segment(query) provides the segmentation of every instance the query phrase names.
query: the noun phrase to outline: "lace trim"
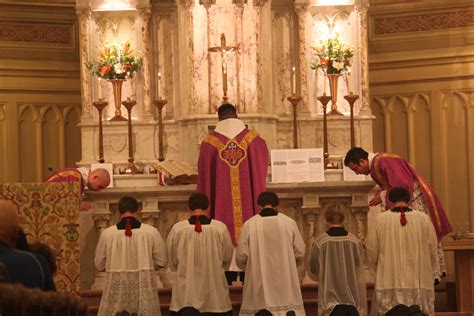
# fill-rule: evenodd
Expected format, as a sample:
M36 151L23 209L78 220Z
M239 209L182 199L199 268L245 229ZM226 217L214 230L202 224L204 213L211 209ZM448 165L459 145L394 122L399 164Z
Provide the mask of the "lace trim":
M243 309L240 310L240 314L248 314L255 315L259 310L264 309L265 309L271 312L293 311L300 310L304 310L304 306L299 304L297 305L275 306L276 307L261 307L263 308L257 310Z
M371 315L383 315L396 305L403 304L408 306L413 305L419 305L424 314L434 315L434 299L435 301L434 289L391 289L377 290L376 288L374 298L371 309Z
M160 306L156 284L157 280L156 271L144 270L145 271L123 272L106 272L104 290L99 308L98 315L109 316L114 315L118 312L125 310L131 314L136 313L141 316L154 316L161 315L160 310Z

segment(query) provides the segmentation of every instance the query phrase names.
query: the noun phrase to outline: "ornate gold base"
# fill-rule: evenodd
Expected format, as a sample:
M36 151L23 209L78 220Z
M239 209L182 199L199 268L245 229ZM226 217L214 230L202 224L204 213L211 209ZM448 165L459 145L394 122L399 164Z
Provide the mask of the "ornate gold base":
M329 116L344 116L344 114L337 110L331 109L331 111L326 114Z
M112 118L108 120L110 121L128 121L125 117L121 116L115 116Z
M142 170L137 168L133 161L129 161L129 162L126 168L124 169L119 169L119 173L122 174L142 174L145 172Z

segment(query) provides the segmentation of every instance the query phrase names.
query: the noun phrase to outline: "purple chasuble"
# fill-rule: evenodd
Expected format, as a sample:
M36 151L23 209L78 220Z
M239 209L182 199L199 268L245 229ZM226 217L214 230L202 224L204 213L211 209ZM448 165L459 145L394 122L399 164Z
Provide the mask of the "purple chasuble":
M257 213L257 199L260 193L265 191L269 155L266 143L255 131L246 128L234 138L230 139L214 131L205 138L201 144L198 165L197 191L207 195L210 201L211 217L225 223L229 230L234 244L237 244L243 223Z
M408 190L413 198L414 184L417 181L422 192L425 203L428 208L430 216L437 234L438 240L452 231L452 229L439 199L435 192L430 186L405 159L397 155L386 153L378 153L373 159L370 167L372 179L384 190L396 187L404 187ZM392 208L392 204L388 199L388 193L386 196L386 204L387 208Z
M54 183L71 183L80 182L81 186L81 196L83 193L85 188L85 184L80 171L75 168L63 168L55 171L45 180L45 182Z

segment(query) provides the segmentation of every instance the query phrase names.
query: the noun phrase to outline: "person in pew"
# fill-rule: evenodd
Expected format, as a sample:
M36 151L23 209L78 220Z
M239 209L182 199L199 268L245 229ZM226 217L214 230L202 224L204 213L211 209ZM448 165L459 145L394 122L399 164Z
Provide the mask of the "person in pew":
M429 215L430 216L436 232L438 240L438 258L440 270L440 275L438 279L445 276L446 272L444 254L442 249L441 238L451 232L452 229L442 205L435 192L431 187L407 161L398 155L387 153L370 154L360 147L353 147L348 151L344 160L344 164L357 174L369 175L378 185L381 188L369 202L370 206L378 205L385 201L385 208L389 209L393 206L388 198L387 191L395 187L405 187L409 192L412 197L411 203L416 209Z
M366 242L366 251L369 262L374 268L376 272L374 295L371 308L371 316L384 315L392 308L399 304L408 305L419 305L424 314L434 315L434 280L439 274L436 233L430 218L424 213L409 207L409 203L411 199L410 192L404 187L391 188L388 194L393 206L391 210L377 215L372 226L369 230Z
M100 271L105 271L105 283L98 313L99 316L107 316L114 315L119 312L126 311L132 314L136 313L143 316L152 316L161 315L160 306L157 289L157 275L156 271L166 266L167 262L167 257L165 244L159 232L155 227L142 223L138 220L139 214L139 203L134 197L122 197L119 201L120 222L116 225L109 227L102 232L97 245L95 256L95 266Z
M11 201L4 200L0 200L0 262L2 262L6 269L11 283L19 283L30 288L39 288L45 291L55 291L55 287L51 272L45 258L41 255L25 251L15 249L17 242L19 226L18 223L19 218L17 208Z
M261 310L265 310L276 316L284 316L289 312L297 316L305 315L297 268L297 264L303 261L305 250L305 245L296 223L292 218L278 212L279 200L278 196L272 192L264 192L259 195L257 201L261 209L259 213L248 220L243 226L236 252L236 265L245 272L245 280L243 290L242 304L239 315L254 315Z
M320 316L354 315L367 315L367 303L366 286L364 266L364 250L361 241L354 235L348 232L343 226L345 219L345 213L341 210L334 207L326 210L324 214L324 219L325 225L329 228L326 232L317 237L313 243L310 259L310 277L319 281L318 292L318 312Z
M207 196L201 193L193 193L188 200L188 207L191 213L189 219L176 223L172 228L167 239L168 258L171 270L176 271L176 282L173 287L170 308L170 316L177 315L182 316L189 315L190 311L194 311L194 315L207 314L232 316L232 307L229 295L229 290L224 272L229 266L232 259L233 247L230 234L225 224L217 220L209 218L209 201Z

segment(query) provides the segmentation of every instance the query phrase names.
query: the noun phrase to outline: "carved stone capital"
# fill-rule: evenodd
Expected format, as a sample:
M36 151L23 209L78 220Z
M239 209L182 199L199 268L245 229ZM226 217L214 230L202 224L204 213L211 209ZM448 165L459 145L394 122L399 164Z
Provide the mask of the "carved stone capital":
M157 227L157 225L159 217L159 211L142 211L141 214L142 219L144 223L150 225L154 227Z
M308 4L295 4L294 7L294 9L299 18L301 17L299 16L303 16L307 13L308 9Z
M93 212L92 217L94 221L94 224L99 233L99 236L109 225L111 214L109 213L94 213Z
M367 13L370 5L369 0L357 0L355 4L355 8L356 12L360 15L361 14Z
M262 8L265 4L268 1L264 0L253 0L253 5L258 8Z
M195 1L193 0L182 0L179 2L185 9L190 10L194 7L195 3Z
M77 15L79 20L82 21L82 20L89 21L91 17L92 13L91 9L87 7L88 8L76 8L76 13Z
M142 7L137 7L137 12L142 22L148 23L148 21L151 15L152 11L152 10L151 6L140 6Z

